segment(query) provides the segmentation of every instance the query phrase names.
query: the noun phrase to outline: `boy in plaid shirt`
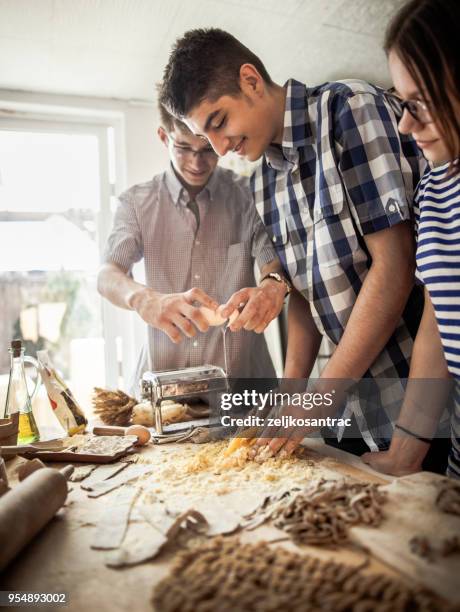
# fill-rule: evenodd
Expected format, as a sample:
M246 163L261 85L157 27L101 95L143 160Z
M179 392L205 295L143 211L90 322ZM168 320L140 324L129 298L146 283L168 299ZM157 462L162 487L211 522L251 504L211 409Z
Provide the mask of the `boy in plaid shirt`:
M327 336L336 347L321 375L323 391L339 379L350 382L366 377L370 392L365 399L351 392L338 415L345 418L353 415L362 439L354 441L352 452L387 449L404 392L413 342L420 317L422 297L414 284L414 251L411 212L413 193L426 164L412 139L398 135L397 120L381 89L359 80L341 81L310 88L292 78L283 87L273 82L260 59L231 35L219 29L191 30L176 42L164 74L161 101L175 116L182 118L193 132L206 138L220 156L231 150L251 161L263 158L252 179L255 204L273 242L286 274L294 286L289 305L287 354L284 374L286 378L309 378L323 336ZM270 445L272 451L293 451L306 431L279 431L257 442ZM340 441L344 430L333 431Z

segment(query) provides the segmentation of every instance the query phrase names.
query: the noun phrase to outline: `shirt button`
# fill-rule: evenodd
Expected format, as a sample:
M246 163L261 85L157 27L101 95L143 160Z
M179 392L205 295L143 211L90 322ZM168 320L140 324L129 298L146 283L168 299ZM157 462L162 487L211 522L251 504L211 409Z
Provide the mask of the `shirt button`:
M198 342L199 341L195 340L193 342L193 347L198 347Z
M275 236L273 236L272 241L275 242L277 241L277 237Z
M200 275L199 274L195 274L194 276L195 280L199 280L200 279Z

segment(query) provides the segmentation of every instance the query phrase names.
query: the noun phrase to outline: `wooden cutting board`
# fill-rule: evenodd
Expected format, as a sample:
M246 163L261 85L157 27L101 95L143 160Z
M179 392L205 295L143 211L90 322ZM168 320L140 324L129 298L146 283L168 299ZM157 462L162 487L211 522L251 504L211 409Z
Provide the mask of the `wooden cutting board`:
M386 519L378 529L365 527L352 527L351 532L352 538L369 549L376 557L455 604L460 604L460 553L456 552L446 558L437 553L431 562L411 552L409 541L415 536L425 536L434 548L438 549L443 539L455 536L460 537L460 517L440 511L435 504L442 483L449 480L442 476L426 472L416 474L400 478L381 488L387 491L388 500L385 506Z

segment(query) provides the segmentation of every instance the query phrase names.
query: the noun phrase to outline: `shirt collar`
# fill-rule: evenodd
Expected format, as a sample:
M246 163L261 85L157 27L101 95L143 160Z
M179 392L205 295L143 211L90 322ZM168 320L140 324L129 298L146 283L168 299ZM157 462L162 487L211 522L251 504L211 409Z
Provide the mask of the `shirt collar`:
M268 164L276 169L283 170L291 169L297 165L299 156L298 151L301 148L312 142L312 132L308 110L308 101L307 88L304 84L293 79L289 79L284 86L286 90L286 98L284 116L283 138L281 147L271 146L267 149L266 156Z
M182 185L176 175L171 164L170 163L168 168L165 172L165 180L167 188L173 201L176 206L181 199L182 192L185 191Z
M171 163L165 173L165 180L167 188L175 205L179 205L186 206L190 199L186 190L178 179ZM196 199L204 202L212 201L216 195L218 187L218 183L217 174L219 169L216 167L204 188L197 194Z

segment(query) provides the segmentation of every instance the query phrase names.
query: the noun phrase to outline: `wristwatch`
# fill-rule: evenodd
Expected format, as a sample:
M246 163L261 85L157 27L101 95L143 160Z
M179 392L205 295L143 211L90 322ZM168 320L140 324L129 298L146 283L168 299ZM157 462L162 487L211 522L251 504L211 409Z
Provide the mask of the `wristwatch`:
M260 285L265 279L270 278L276 281L284 284L286 288L286 292L285 297L289 295L290 294L292 290L292 286L290 282L283 276L280 274L276 272L271 272L263 276L259 282Z

